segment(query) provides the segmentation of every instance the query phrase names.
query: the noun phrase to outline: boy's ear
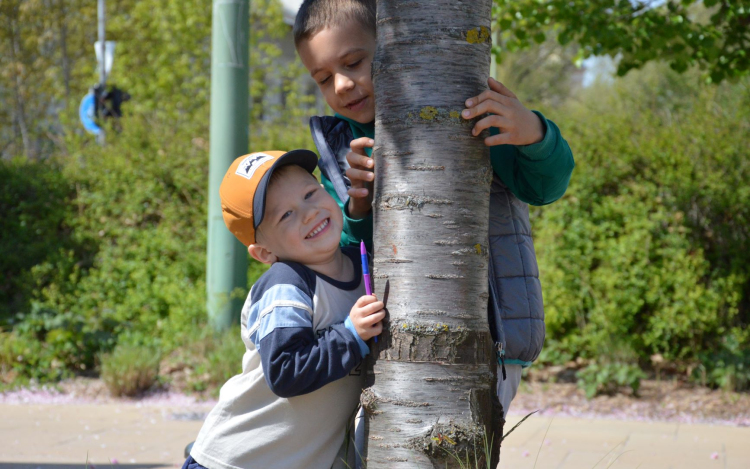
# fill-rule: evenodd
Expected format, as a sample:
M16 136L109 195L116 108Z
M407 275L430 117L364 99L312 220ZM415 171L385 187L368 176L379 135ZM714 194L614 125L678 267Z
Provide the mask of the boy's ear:
M248 246L248 252L250 256L259 262L266 264L272 264L278 261L278 258L269 250L261 244L252 244Z

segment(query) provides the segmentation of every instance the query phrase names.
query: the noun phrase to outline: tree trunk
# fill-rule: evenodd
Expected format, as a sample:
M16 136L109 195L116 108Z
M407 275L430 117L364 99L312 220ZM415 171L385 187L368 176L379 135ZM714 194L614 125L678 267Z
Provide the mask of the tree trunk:
M466 99L485 90L490 64L491 1L424 0L420 1L377 0L377 47L373 68L376 98L376 172L374 209L374 276L378 295L382 299L386 280L390 282L388 305L389 322L373 352L375 360L369 375L372 386L362 396L367 414L367 469L459 467L451 453L465 460L467 453L473 468L475 453L482 467L487 467L483 441L492 446L491 467L497 465L501 420L495 407L495 357L487 321L488 287L488 214L491 173L488 151L481 138L471 136L472 124L459 117Z
M61 69L62 67L66 104L70 97L71 87L71 74L70 59L68 53L67 42L68 44L67 20L67 11L64 0L59 3L57 19L59 30L59 38L61 58Z
M25 108L26 108L25 101L23 94L23 81L21 75L23 67L21 64L22 59L19 45L20 39L20 34L18 24L15 19L11 19L9 24L11 37L11 52L14 68L14 86L15 108L14 118L20 130L25 153L28 159L34 159L35 153L27 123Z

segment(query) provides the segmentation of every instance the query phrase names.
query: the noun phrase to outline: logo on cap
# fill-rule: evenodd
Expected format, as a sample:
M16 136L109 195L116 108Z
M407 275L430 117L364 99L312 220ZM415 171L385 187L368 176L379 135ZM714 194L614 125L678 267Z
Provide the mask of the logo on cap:
M258 168L265 162L273 159L275 157L262 153L256 153L248 156L240 162L235 172L238 175L249 180L252 179L253 175Z

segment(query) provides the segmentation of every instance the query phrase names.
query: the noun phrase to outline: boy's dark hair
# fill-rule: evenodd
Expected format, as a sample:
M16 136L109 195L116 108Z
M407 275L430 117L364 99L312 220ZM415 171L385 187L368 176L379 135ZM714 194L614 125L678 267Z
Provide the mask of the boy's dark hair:
M355 21L370 31L375 35L376 23L376 7L375 0L304 0L297 13L293 30L294 40L296 48L304 40L308 39L318 32L326 27L338 26L346 22Z
M281 179L284 174L288 171L290 167L295 165L290 164L279 167L271 174L269 182L269 187L277 182Z

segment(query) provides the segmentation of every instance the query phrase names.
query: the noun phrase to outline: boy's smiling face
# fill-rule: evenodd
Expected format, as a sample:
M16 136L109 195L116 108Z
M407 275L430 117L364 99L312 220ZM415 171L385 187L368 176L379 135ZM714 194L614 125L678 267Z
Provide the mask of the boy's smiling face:
M375 37L364 27L355 21L351 21L343 25L325 28L299 44L298 50L301 60L319 87L329 106L336 112L343 116L361 123L373 122L375 115L374 88L371 75L371 67L375 49Z
M298 262L309 266L327 262L338 252L343 222L341 210L331 196L325 192L316 179L301 167L293 165L277 169L284 172L271 183L267 193L264 217L258 230L257 242L249 247L251 255L261 262L272 263L279 260ZM260 259L253 254L254 247L263 251Z

